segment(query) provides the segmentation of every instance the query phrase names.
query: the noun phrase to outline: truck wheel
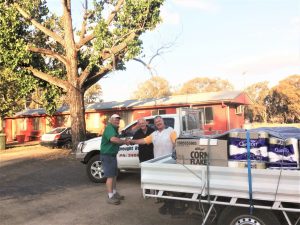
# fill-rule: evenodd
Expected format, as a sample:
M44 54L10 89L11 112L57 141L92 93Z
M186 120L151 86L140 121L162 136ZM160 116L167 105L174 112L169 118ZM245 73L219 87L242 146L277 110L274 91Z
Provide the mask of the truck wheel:
M218 225L281 225L277 217L269 210L253 209L253 213L251 216L249 213L249 208L227 207L221 212L221 214L218 220Z
M104 176L103 170L102 163L100 159L100 155L98 154L96 155L95 155L88 161L86 169L87 173L88 176L90 180L96 183L102 183L106 182L106 178Z

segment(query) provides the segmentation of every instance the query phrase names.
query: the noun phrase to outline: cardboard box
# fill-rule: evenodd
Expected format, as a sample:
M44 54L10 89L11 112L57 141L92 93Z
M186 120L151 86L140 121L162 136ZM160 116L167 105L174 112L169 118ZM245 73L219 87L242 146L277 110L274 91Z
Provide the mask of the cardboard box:
M175 147L176 153L176 162L182 164L203 165L207 165L208 159L209 157L209 165L214 166L219 166L228 167L228 153L227 140L210 139L200 138L197 139L193 138L189 139L177 139ZM209 141L209 146L208 144Z

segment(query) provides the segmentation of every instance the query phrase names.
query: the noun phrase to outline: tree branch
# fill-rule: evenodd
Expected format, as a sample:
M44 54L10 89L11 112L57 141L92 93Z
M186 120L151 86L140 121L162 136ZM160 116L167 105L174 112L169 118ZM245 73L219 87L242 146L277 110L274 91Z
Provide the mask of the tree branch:
M133 58L133 60L134 60L141 63L141 64L149 70L151 76L153 76L153 71L152 73L153 68L150 66L151 65L146 63L141 59L137 58Z
M118 45L111 48L112 49L107 49L102 52L101 54L101 58L103 61L107 59L117 55L122 51L127 48L129 42L133 40L135 37L135 33L131 33L123 42ZM82 73L79 79L80 79L79 82L81 88L85 81L88 77L90 74L89 67L88 65ZM116 63L114 62L113 62L114 64Z
M34 97L30 96L29 95L30 100L37 104L37 105L42 106L43 104L43 103L35 99Z
M96 74L91 77L90 77L86 80L85 81L83 85L82 85L84 90L86 90L98 81L113 69L113 63L108 64L106 67L101 68Z
M69 85L66 81L56 77L54 77L50 75L40 71L32 67L24 67L27 69L32 72L34 76L39 78L50 83L62 88L62 90L63 88L66 92L69 86Z
M63 56L59 54L54 52L51 50L42 48L38 48L33 46L28 46L27 49L32 52L39 53L49 56L53 58L56 58L57 59L66 65L67 61L66 63L66 58Z
M106 22L108 26L109 26L112 21L117 13L121 8L125 0L119 0L116 5L114 9L110 14L108 17Z
M63 9L64 28L65 32L65 36L66 48L71 47L72 47L75 45L74 40L74 33L72 25L71 8L71 4L70 0L60 0L62 1ZM68 44L72 46L67 46ZM69 40L67 43L66 40Z
M81 28L80 37L80 41L78 42L82 41L82 40L84 37L86 33L86 30L87 20L89 16L87 12L88 9L87 0L85 0L85 5L83 5L84 11L83 19Z
M127 47L129 42L133 40L134 40L135 36L136 36L135 32L132 32L124 41L117 45L112 47L111 49L107 49L103 50L101 57L104 61L105 60L109 58L113 55L116 55ZM107 54L108 53L110 54Z
M139 62L149 70L151 76L153 76L154 72L157 76L157 72L154 67L151 66L152 62L156 57L161 55L167 52L163 50L169 49L174 46L174 44L177 39L177 37L176 36L175 41L168 43L164 44L156 50L156 52L150 59L147 64L144 60L143 60L139 58L134 58L132 59L138 62Z
M86 36L77 43L76 44L76 48L79 49L84 45L96 37L94 35L93 33L91 34Z
M148 64L150 65L155 57L162 55L164 53L166 53L162 50L168 49L172 47L173 47L174 43L170 43L168 44L161 46L163 47L158 48L156 52L150 59Z
M109 26L117 13L121 8L121 7L123 4L125 0L119 0L116 5L113 11L112 11L108 17L107 21L106 22L108 26ZM76 45L76 48L79 49L88 42L94 39L95 37L94 33L93 33L89 35L88 35L81 39L80 40Z
M31 18L31 16L26 12L16 3L14 3L14 5L19 12L23 17L31 22L34 26L47 35L52 38L63 46L65 45L65 43L62 37L61 37L54 32L53 32L42 25L35 20Z

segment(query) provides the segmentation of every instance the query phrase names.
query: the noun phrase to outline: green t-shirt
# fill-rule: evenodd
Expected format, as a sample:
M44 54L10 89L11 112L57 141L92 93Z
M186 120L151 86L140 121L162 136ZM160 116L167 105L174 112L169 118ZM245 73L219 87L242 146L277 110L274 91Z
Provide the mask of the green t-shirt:
M114 127L110 122L105 129L103 134L102 137L101 146L100 150L102 154L116 155L117 154L119 149L119 145L111 142L110 139L113 137L118 137L118 131L117 127Z

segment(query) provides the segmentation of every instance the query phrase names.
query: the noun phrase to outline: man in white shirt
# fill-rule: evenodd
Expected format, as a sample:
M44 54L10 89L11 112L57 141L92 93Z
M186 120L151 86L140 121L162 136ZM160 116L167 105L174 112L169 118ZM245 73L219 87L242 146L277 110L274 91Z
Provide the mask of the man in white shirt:
M157 130L148 136L144 138L135 140L131 140L129 141L133 144L149 144L153 143L154 147L154 158L156 158L164 155L171 154L174 148L177 135L175 131L170 127L166 128L163 120L161 116L156 116L154 119L154 123L157 129Z

